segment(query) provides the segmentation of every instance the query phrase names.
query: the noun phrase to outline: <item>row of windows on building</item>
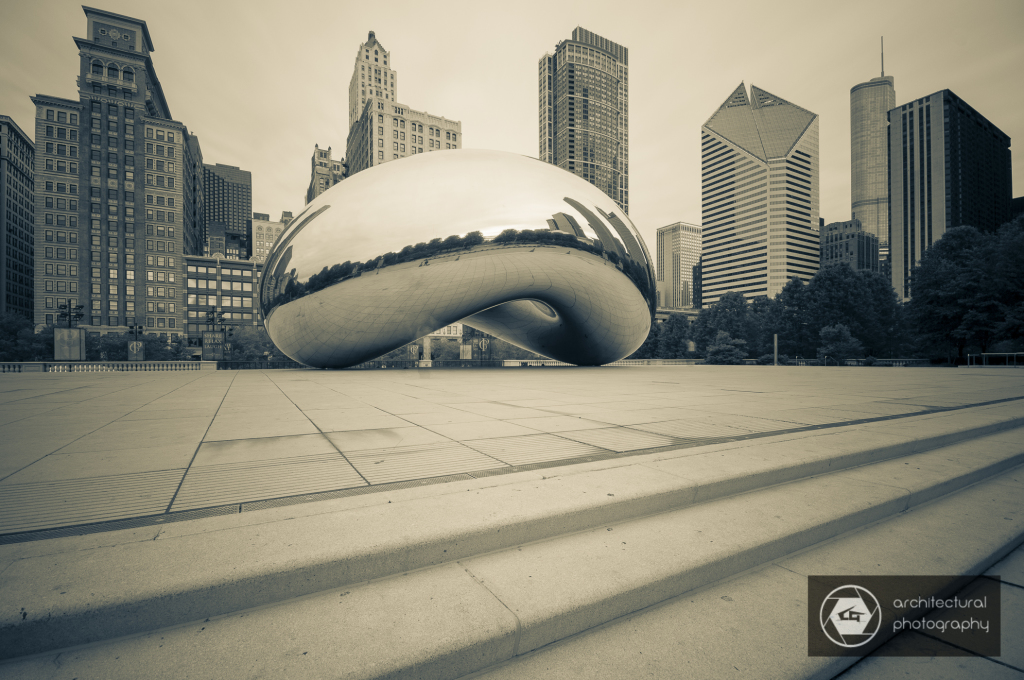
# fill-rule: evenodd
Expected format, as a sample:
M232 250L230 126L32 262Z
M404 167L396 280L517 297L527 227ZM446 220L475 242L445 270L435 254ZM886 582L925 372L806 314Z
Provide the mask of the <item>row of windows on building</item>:
M243 308L253 308L253 298L250 296L230 296L187 294L187 304L190 306L219 306Z
M432 126L428 126L426 133L430 136L440 139L442 130ZM410 131L424 133L424 125L409 120ZM393 128L406 129L406 120L398 118L392 118ZM457 141L457 133L446 129L444 137L450 141ZM378 123L382 125L384 122L384 116L378 113ZM383 127L378 127L378 134L384 135Z
M220 289L224 291L235 291L252 292L253 286L252 282L242 281L232 281L220 280ZM202 290L218 290L217 280L213 279L191 278L187 278L187 287Z
M64 111L56 111L53 109L46 109L45 116L47 121L55 121L59 123L64 123L74 125L78 125L78 114Z
M119 91L117 87L108 86L106 93L108 97L121 97L126 101L134 101L134 93L132 90L126 89ZM98 83L92 83L92 92L95 94L103 94L103 87Z
M150 143L146 142L146 154L155 154L158 156L164 156L172 158L175 156L175 147Z
M123 111L124 117L128 120L134 120L134 107L122 106L112 103L107 103L107 115L117 117ZM90 107L90 112L94 114L103 114L103 103L97 100L91 100ZM94 118L94 121L98 119Z
M131 67L126 67L122 70L116 65L111 63L106 66L106 77L110 79L121 80L125 82L135 82L135 77L134 71ZM96 61L91 62L91 75L104 76L104 66L102 62Z

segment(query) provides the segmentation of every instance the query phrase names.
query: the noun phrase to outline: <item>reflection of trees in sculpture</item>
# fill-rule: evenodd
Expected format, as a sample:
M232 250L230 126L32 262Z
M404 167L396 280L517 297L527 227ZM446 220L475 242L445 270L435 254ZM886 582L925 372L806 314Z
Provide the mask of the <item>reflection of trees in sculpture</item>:
M264 309L265 313L280 305L321 290L347 279L357 277L363 273L388 266L431 257L457 250L467 249L483 243L484 239L480 231L474 231L463 236L453 235L443 240L439 238L432 239L429 243L421 243L404 247L398 253L390 252L363 262L346 262L323 268L319 273L313 275L305 282L299 282L294 269L287 275L288 281L281 292L274 296Z
M430 241L406 246L397 252L389 252L361 263L348 261L324 268L305 282L298 281L294 270L280 278L288 280L282 289L277 282L278 293L265 308L265 313L280 305L319 291L342 281L385 267L422 259L426 260L456 251L468 249L486 242L480 231L474 231L464 236L452 235L444 239L435 238ZM607 259L621 269L635 284L646 299L653 299L653 283L648 268L633 258L631 251L612 240L613 249L605 247L602 240L595 240L557 230L526 230L506 229L489 242L496 245L523 245L530 244L559 246L585 251ZM634 246L635 253L641 253L639 246Z

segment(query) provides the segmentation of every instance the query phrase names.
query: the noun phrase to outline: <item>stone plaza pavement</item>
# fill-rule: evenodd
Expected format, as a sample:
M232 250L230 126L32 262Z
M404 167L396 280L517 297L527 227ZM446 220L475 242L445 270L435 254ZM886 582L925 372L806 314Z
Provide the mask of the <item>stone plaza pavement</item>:
M0 541L21 540L226 514L363 493L808 430L879 421L1024 398L1024 372L1006 369L645 366L641 367L340 371L303 370L119 373L8 374L0 375Z
M1024 669L1019 563L1024 526L1024 372L1006 369L648 366L644 367L1 375L0 574L0 677L435 678L635 677L754 678L912 677L1003 678ZM1002 654L924 664L872 658L848 670L858 657L809 657L808 576L810 575L1002 575ZM937 586L920 595L948 595Z

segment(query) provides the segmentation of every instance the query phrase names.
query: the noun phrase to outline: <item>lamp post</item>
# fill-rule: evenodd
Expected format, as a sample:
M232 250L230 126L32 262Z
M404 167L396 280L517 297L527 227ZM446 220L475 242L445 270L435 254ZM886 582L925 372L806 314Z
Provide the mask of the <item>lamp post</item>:
M57 314L58 322L65 321L68 328L74 328L78 321L84 317L83 309L84 305L71 306L69 302L58 306L59 313Z

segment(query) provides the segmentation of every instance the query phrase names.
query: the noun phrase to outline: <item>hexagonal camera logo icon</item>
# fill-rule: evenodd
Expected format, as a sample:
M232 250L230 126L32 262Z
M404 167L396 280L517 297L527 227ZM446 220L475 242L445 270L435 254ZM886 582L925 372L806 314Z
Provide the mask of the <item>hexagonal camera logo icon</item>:
M846 648L855 648L867 644L879 631L882 617L880 606L874 595L868 589L855 585L845 585L831 591L823 600L820 612L820 624L825 635L836 645Z

